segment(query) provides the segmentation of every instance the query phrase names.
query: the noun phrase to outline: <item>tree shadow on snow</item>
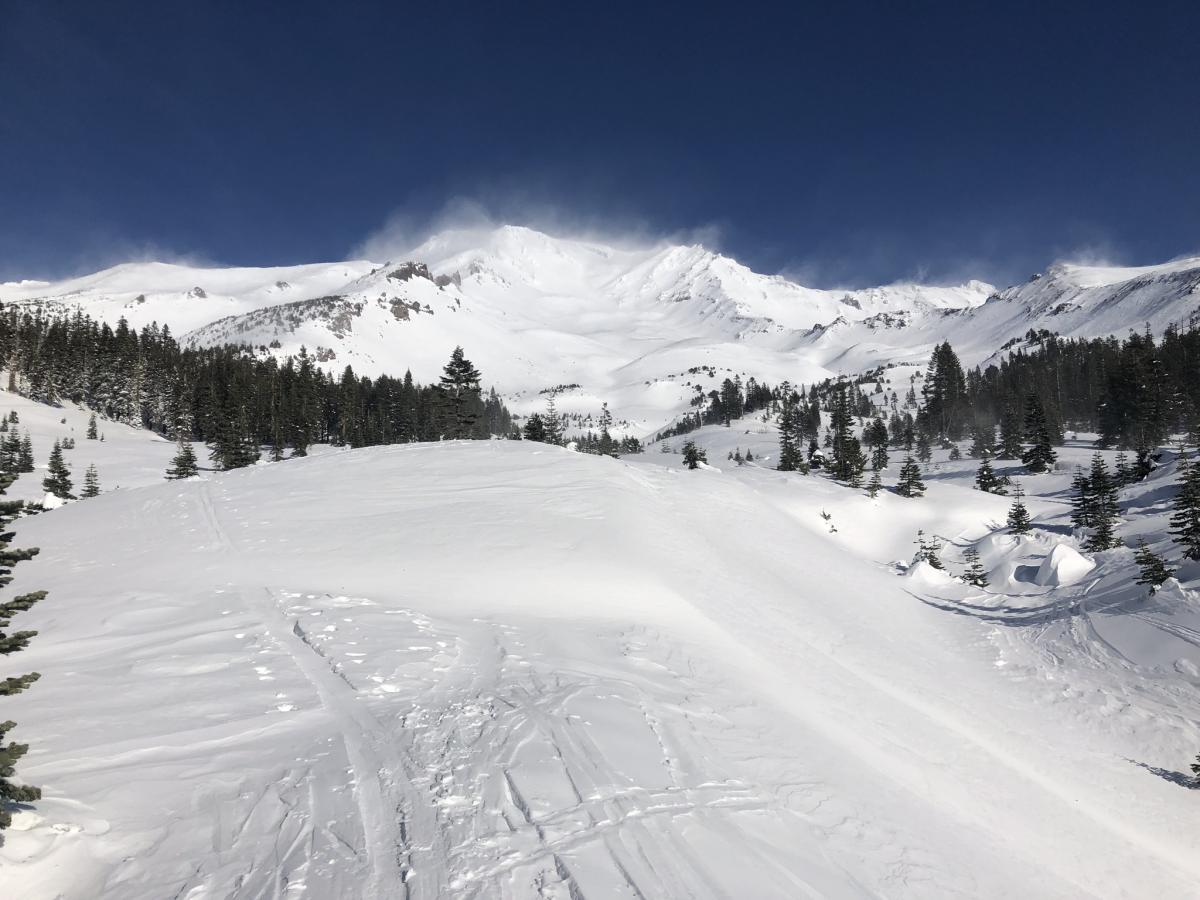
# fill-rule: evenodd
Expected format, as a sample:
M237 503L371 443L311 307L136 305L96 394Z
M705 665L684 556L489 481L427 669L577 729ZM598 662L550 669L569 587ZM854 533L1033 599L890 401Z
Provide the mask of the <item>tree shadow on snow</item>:
M1153 766L1143 762L1126 758L1127 762L1144 769L1165 780L1191 790L1200 790L1200 778L1183 773L1159 767Z

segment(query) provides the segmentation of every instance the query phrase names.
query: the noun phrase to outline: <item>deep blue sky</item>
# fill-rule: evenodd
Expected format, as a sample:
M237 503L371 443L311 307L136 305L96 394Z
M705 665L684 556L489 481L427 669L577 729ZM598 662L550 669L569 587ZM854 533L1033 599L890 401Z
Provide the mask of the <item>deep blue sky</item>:
M763 271L788 270L818 284L876 282L911 276L1020 279L1058 256L1090 254L1141 264L1200 250L1200 14L1195 3L842 3L796 4L446 3L61 3L0 1L0 278L62 274L149 253L188 255L229 264L271 264L343 258L397 211L410 221L425 221L455 197L476 198L501 219L538 221L553 206L559 222L664 233L716 226L721 248Z

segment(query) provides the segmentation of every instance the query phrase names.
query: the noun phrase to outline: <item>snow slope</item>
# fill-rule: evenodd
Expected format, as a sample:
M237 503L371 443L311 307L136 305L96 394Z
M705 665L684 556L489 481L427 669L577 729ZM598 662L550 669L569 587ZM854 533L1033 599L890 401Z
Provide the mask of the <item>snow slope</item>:
M812 290L777 276L764 276L704 247L659 245L629 249L554 237L523 227L505 226L489 231L448 231L412 249L407 262L355 262L273 269L209 269L135 263L60 284L0 284L0 300L30 308L82 310L112 322L124 315L135 328L157 321L194 346L241 342L282 355L306 346L326 368L338 373L347 363L363 374L401 373L409 367L420 380L435 379L454 345L462 345L492 383L523 412L542 407L544 390L577 383L579 390L564 397L564 410L594 413L604 400L639 433L652 432L688 407L694 391L680 379L701 365L720 369L716 384L728 374L809 381L826 377L831 371L793 350L809 329L824 324L982 304L992 287L975 282L956 288L899 285L852 292Z
M1127 656L1089 630L1103 616L1115 636L1131 621L1157 635L1171 610L1178 645L1196 651L1195 594L1181 585L1171 599L1071 615L1054 591L1084 605L1093 580L1036 588L1048 596L975 597L943 574L897 569L917 526L957 541L994 541L996 574L1069 538L1055 530L1057 474L1029 486L1039 536L1010 548L996 529L1006 502L969 491L950 463L939 463L925 501L868 497L820 479L743 466L680 472L669 453L620 462L523 442L384 447L294 460L190 481L116 492L20 522L18 543L42 545L42 555L18 568L16 588L52 591L20 624L42 630L19 663L44 673L33 689L4 704L32 746L20 773L46 790L0 849L0 895L29 898L294 897L1194 897L1200 871L1194 795L1164 776L1200 748L1198 670L1153 663L1145 634ZM1101 560L1098 593L1120 587L1121 567ZM729 440L734 428L698 431L699 440Z
M542 408L545 391L578 384L560 394L563 411L595 414L603 401L639 435L653 433L690 407L697 385L705 392L731 376L803 383L895 363L926 363L932 346L948 338L968 365L994 360L1003 346L1034 328L1075 336L1123 335L1128 329L1189 323L1196 315L1200 288L1200 258L1141 268L1106 268L1059 264L1027 283L999 291L978 280L955 286L897 284L855 291L810 289L778 276L763 275L699 245L616 246L551 236L525 227L504 226L489 230L453 230L434 235L399 260L378 264L360 261L262 269L217 269L160 264L129 264L57 284L23 282L0 285L0 301L30 308L82 310L114 323L123 315L136 328L157 320L193 346L245 343L264 353L289 354L305 345L334 374L349 365L364 374L412 372L421 381L435 379L453 347L459 344L519 413Z

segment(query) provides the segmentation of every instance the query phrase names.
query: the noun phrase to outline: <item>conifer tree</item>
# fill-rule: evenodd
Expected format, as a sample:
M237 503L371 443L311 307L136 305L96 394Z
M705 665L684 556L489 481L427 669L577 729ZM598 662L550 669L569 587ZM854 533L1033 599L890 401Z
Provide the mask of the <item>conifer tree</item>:
M875 498L883 488L881 474L879 469L873 469L870 479L867 485L867 493L870 498Z
M32 802L41 798L40 789L32 786L15 784L10 780L15 773L15 766L28 750L27 745L8 741L7 735L16 725L11 721L0 721L0 832L11 826L11 814L6 807L14 803ZM29 609L47 595L43 590L14 597L11 601L0 602L0 656L6 656L24 649L35 635L35 631L5 632L14 616ZM9 545L12 535L6 528L19 513L24 504L20 501L0 501L0 587L5 587L12 581L12 568L20 562L31 558L39 552L36 548L21 550L11 549ZM0 678L0 697L13 695L23 691L40 678L39 673L32 672L23 675ZM4 493L17 477L12 473L2 473L0 477L0 494Z
M1071 519L1074 529L1082 529L1090 527L1095 511L1096 499L1091 487L1090 480L1081 467L1077 467L1076 472L1072 479Z
M976 419L972 429L972 443L968 453L973 458L980 458L986 455L992 455L994 448L994 427L990 422L986 422Z
M861 485L861 476L865 463L860 443L852 433L852 412L850 408L849 394L850 386L844 381L839 381L834 388L831 407L830 428L831 459L828 468L835 479L857 486Z
M555 398L552 393L547 399L546 410L543 420L546 443L560 446L564 445L564 427L560 416L557 411Z
M478 408L480 401L480 384L481 374L465 356L460 346L455 348L448 363L444 367L439 386L445 407L447 424L445 436L449 438L470 438L474 436L475 427L479 419Z
M1170 521L1170 532L1177 544L1182 548L1184 557L1191 560L1200 560L1200 467L1181 455L1179 463L1179 490L1173 502L1173 511Z
M924 463L930 462L932 455L932 449L929 435L923 429L919 431L917 439L917 456L920 461Z
M1173 576L1174 571L1170 568L1162 557L1154 553L1147 544L1144 538L1139 537L1135 561L1139 565L1140 574L1135 583L1148 586L1151 594L1155 593L1160 585Z
M707 463L706 452L697 447L694 442L689 440L684 444L682 452L684 462L688 469L694 470L699 468L700 463Z
M896 489L897 493L906 498L921 497L927 489L922 479L920 467L910 454L905 460L900 470L898 484Z
M89 418L86 433L86 439L93 440L98 439L98 434L96 418L94 413L92 413Z
M1133 482L1133 470L1129 463L1128 456L1124 451L1119 451L1115 458L1115 467L1114 474L1118 485L1123 487Z
M64 461L60 442L56 441L53 446L49 460L47 474L43 480L42 486L45 491L62 500L75 499L71 491L73 486L69 470Z
M1015 405L1010 402L1005 407L1000 424L1000 449L998 455L1000 459L1019 459L1022 455L1022 425L1020 416Z
M546 442L546 432L545 423L541 415L537 413L534 413L529 416L522 430L524 439L537 442Z
M980 560L979 552L975 546L971 544L964 552L964 559L966 566L963 578L965 582L977 587L987 587L990 583L987 573Z
M1083 546L1090 552L1100 552L1111 549L1119 544L1115 534L1116 521L1119 513L1117 489L1101 455L1097 452L1093 458L1091 469L1088 478L1088 487L1092 498L1089 516L1091 533Z
M886 441L875 445L871 457L871 467L873 471L878 472L886 468L889 463L889 459Z
M0 440L0 471L7 472L20 472L20 460L21 438L14 430L6 433Z
M86 499L98 496L100 492L99 482L97 470L94 463L89 465L85 473L81 498Z
M189 478L198 474L197 459L187 433L181 430L179 437L177 451L166 471L165 477L169 480L175 480Z
M600 428L600 434L598 448L599 455L618 456L618 446L611 436L612 416L608 408L607 403L603 403L599 422Z
M985 451L982 457L980 465L977 471L975 482L977 489L986 492L999 495L1003 495L1007 493L1001 478L996 475L992 467L989 454Z
M926 541L923 530L919 530L917 539L915 542L918 546L917 561L923 560L935 569L944 570L944 565L940 558L941 544L936 538Z
M21 442L19 455L17 463L17 471L21 473L29 473L34 471L35 466L31 436L26 430Z
M1018 485L1014 492L1014 499L1008 514L1007 525L1014 534L1025 535L1031 530L1032 524L1031 518L1027 509L1023 502L1024 493Z
M781 471L795 471L800 469L803 459L801 450L796 438L798 415L795 403L790 395L790 387L785 384L785 395L782 402L778 423L779 443L780 451L777 469Z
M1021 460L1031 473L1043 473L1051 468L1057 457L1051 443L1051 431L1041 399L1036 393L1031 393L1026 402L1024 425L1024 440L1031 445L1021 454Z

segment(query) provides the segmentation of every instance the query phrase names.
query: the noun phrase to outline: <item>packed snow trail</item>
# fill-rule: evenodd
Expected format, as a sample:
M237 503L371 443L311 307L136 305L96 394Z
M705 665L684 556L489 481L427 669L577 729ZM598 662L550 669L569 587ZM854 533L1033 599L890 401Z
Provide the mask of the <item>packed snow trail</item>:
M537 445L498 442L394 447L333 454L105 496L22 522L18 542L43 546L42 555L17 570L17 587L52 591L28 618L42 632L21 660L44 678L11 707L32 747L21 774L46 790L0 849L0 894L35 898L428 897L1193 897L1200 875L1193 793L1152 772L1159 753L1185 746L1200 710L1184 678L1138 688L1130 670L1064 641L1081 617L1043 618L1050 630L999 625L912 581L877 563L917 516L941 534L979 528L995 511L958 504L952 487L934 485L930 501L868 500L826 481L759 470L678 472L647 458L630 464ZM1123 701L1103 716L1091 699L1102 691ZM831 509L840 531L829 535L819 510Z

